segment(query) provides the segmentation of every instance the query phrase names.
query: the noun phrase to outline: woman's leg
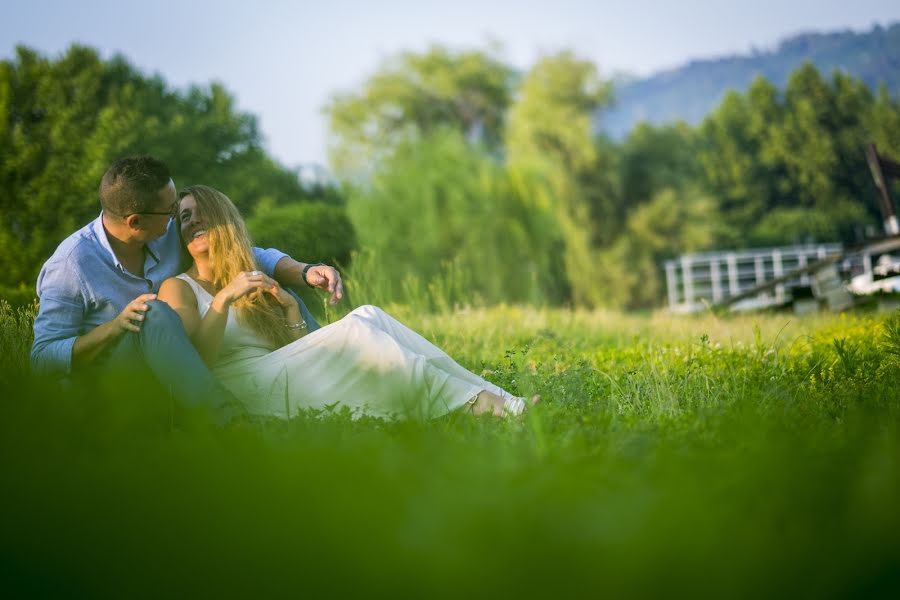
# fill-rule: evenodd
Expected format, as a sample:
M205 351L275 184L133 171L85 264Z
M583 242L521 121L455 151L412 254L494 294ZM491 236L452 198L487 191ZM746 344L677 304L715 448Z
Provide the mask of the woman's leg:
M457 379L470 383L504 400L515 397L508 392L469 371L457 363L448 355L439 348L414 331L398 321L379 308L371 305L366 305L358 308L345 317L358 319L384 332L399 344L414 353L423 356L427 362Z

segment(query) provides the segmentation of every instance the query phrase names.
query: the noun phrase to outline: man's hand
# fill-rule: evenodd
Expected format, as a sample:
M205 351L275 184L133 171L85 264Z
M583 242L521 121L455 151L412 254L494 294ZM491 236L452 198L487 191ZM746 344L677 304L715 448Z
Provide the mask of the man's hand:
M139 332L141 324L149 307L146 302L157 299L157 294L143 294L134 299L125 307L121 313L111 320L76 338L72 348L72 367L76 368L91 363L99 357L103 351L118 341L126 332Z
M128 331L136 332L140 332L140 323L144 320L146 312L149 308L146 302L156 299L156 294L144 294L139 296L129 303L124 309L114 320L118 335Z
M306 282L311 286L326 291L331 294L330 305L336 305L343 297L343 286L340 274L335 268L325 265L317 265L308 269L306 273Z

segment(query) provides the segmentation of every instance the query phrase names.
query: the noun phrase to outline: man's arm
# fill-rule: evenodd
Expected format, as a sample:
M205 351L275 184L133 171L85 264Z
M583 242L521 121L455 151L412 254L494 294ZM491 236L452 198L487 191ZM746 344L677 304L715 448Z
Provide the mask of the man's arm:
M288 257L283 257L276 265L274 278L284 285L290 287L300 286L306 284L332 294L330 304L335 305L343 298L343 286L341 277L337 270L327 265L315 265L307 270L305 276L303 271L307 264L296 261Z
M144 294L129 303L125 308L115 319L98 326L85 334L76 338L71 353L71 362L73 368L93 362L103 351L127 332L140 332L140 323L144 318L144 314L148 309L146 302L156 299L156 294Z
M290 288L302 287L307 284L332 294L330 302L333 306L343 298L343 286L341 277L338 271L332 267L325 265L317 265L309 268L304 279L303 271L307 263L300 262L277 250L254 248L255 255L261 269L285 287Z
M34 340L31 352L32 369L37 373L61 376L71 373L72 363L72 349L82 328L85 308L83 291L76 274L65 262L51 259L42 269L37 281L37 293L40 303L33 327L34 333Z
M142 320L146 308L145 301L155 298L152 294L142 295L132 302L114 319L80 335L84 326L85 303L83 290L76 270L65 262L52 260L43 267L38 279L37 291L40 302L34 325L34 341L31 352L31 365L36 373L61 377L71 373L73 368L91 362L126 331L137 331L139 326L134 323Z

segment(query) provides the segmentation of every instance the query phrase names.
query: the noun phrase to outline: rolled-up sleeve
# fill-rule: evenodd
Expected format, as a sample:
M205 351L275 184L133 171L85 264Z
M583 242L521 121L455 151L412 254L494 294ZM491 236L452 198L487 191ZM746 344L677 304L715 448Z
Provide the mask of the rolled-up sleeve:
M84 318L84 293L75 269L69 268L65 260L50 260L43 268L38 278L37 293L39 300L39 308L34 324L34 343L30 354L32 370L37 374L61 377L71 373L72 361L72 350L77 336L81 334Z
M288 256L288 255L276 249L263 249L254 247L253 250L259 267L270 277L274 277L275 267L280 260Z

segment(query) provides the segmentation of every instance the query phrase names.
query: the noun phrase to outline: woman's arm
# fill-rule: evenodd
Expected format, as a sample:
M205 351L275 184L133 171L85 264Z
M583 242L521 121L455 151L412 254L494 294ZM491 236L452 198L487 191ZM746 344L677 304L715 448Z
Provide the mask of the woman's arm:
M286 296L293 302L292 305L285 308L283 308L286 321L288 325L289 332L293 340L297 340L307 333L306 323L305 322L300 311L299 306L292 296L288 295ZM302 325L302 327L297 327L298 325Z
M228 284L215 294L209 308L197 326L195 331L191 338L200 355L209 366L213 365L219 353L231 305L236 301L257 289L265 289L277 285L275 281L260 271L241 272Z
M223 303L219 292L205 314L201 319L197 306L197 299L195 294L188 283L176 278L170 278L162 283L157 298L164 301L180 316L187 334L203 360L209 367L214 363L218 355L225 329L230 303ZM219 298L218 304L215 299Z
M289 332L293 340L297 340L307 333L306 324L302 316L297 300L277 283L273 281L273 285L264 291L272 295L281 306Z

